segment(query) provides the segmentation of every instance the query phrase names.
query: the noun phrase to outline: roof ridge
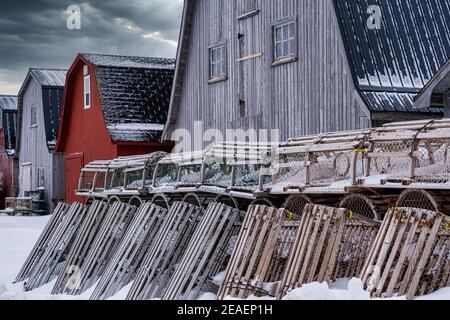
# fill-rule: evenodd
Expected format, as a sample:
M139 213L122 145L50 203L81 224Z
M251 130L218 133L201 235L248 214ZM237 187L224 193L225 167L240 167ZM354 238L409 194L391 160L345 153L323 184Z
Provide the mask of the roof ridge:
M152 56L145 56L131 55L113 54L108 54L94 53L82 52L81 55L94 55L103 56L116 57L141 58L161 59L168 60L175 60L175 58L158 57Z
M69 69L55 68L44 68L30 67L29 69L30 71L34 70L39 71L63 71L67 72L68 70Z

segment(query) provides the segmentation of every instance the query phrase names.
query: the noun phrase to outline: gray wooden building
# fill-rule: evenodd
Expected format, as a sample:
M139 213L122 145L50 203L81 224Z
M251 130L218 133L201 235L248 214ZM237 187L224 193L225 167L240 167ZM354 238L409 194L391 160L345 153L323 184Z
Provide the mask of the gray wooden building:
M193 133L195 121L203 121L202 133L211 128L223 132L227 129L278 129L281 139L302 135L365 128L396 120L409 120L442 117L442 109L427 106L419 110L413 107L413 98L450 56L450 0L430 0L426 1L408 0L397 1L339 0L185 0L177 57L177 64L168 121L165 130L164 139L171 140L176 129L186 129Z
M27 192L45 189L45 198L48 210L52 211L58 201L64 200L64 155L52 153L56 144L60 118L61 104L63 98L66 70L30 69L18 94L18 133L16 141L16 157L19 161L19 196L25 196Z

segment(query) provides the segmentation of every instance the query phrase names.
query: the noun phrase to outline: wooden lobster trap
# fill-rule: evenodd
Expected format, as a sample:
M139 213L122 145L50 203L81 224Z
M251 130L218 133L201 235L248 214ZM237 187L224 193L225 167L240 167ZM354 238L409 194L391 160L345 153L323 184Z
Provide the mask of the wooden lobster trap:
M253 192L258 190L264 185L271 182L267 174L263 174L265 170L269 171L271 158L271 149L272 145L268 143L225 142L214 146L206 152L204 163L202 184L207 187L209 186L227 190L233 194L233 191L240 192Z
M115 294L135 278L137 271L143 260L145 255L151 246L167 214L167 210L150 203L144 203L139 209L120 243L118 248L110 260L91 297L92 300L102 300L107 299Z
M69 292L72 286L76 285L76 281L73 281L77 271L83 263L101 226L108 211L108 206L106 202L102 201L93 201L89 207L84 220L81 225L72 245L66 257L63 267L52 290L52 294L61 294Z
M242 225L242 220L243 212L231 207L226 206L218 203L211 203L208 207L199 226L195 231L180 262L177 266L162 296L162 300L196 300L201 293L213 290L215 286L212 282L213 277L225 268L235 244L236 238Z
M45 248L41 248L43 251L38 260L30 271L28 279L24 285L24 290L29 291L39 287L49 282L59 274L59 267L61 267L64 262L79 229L86 215L87 210L85 206L79 203L73 203L67 210L59 224L55 225L51 233L49 241L45 244Z
M66 203L60 202L56 207L49 221L42 232L33 248L15 279L15 282L25 281L30 275L31 272L44 254L46 249L49 245L51 241L53 236L62 223L62 221L66 218L66 214L69 207Z
M378 176L378 181L372 181L365 184L375 184L384 185L388 183L398 183L404 185L408 185L416 183L433 185L450 186L449 148L450 138L450 122L447 118L443 120L423 121L391 123L379 128L372 132L369 139L371 146L366 155L367 160L366 176Z
M348 185L352 185L356 179L364 174L363 156L363 152L367 146L367 137L370 131L357 131L353 132L332 133L324 135L314 136L308 136L289 140L274 152L274 158L271 164L272 184L268 190L274 193L287 193L290 191L306 191L307 188L321 188L325 187L329 188L336 182L348 180ZM340 187L342 192L344 187Z
M309 204L306 208L296 231L295 237L277 297L279 299L283 298L289 291L311 282L322 282L335 280L339 278L359 276L368 252L374 240L379 228L379 223L366 218L355 215L349 210Z
M179 263L196 228L199 224L203 214L202 209L186 202L179 202L177 201L172 204L166 217L152 245L146 254L142 264L138 271L134 282L127 296L127 300L144 300L162 297L165 289L174 272L175 267Z
M155 153L144 155L132 157L126 157L118 158L118 160L126 161L126 168L124 171L124 185L123 192L130 194L130 192L134 192L134 194L138 194L145 187L152 185L154 172L158 162L168 154L164 152L155 152Z
M170 154L159 161L154 171L153 184L153 188L158 189L163 189L168 192L173 191L180 186L195 186L201 183L201 177L203 158L203 152L188 152L186 153Z
M223 299L227 297L244 298L248 297L252 295L259 296L275 296L277 292L279 282L281 279L294 237L295 232L298 226L298 222L294 221L289 221L285 209L278 209L257 205L251 205L248 211L226 270L224 278L218 292L218 299Z
M94 193L100 193L106 190L108 184L109 174L108 176L109 171L108 168L111 161L99 161L101 160L92 162L87 165L81 170L77 189L76 194L78 196L88 197L93 196Z
M393 208L388 212L369 254L362 271L362 279L365 286L372 296L386 298L405 295L409 299L419 295L431 293L450 284L450 233L449 229L450 219L446 216L437 212L414 208Z
M119 201L115 201L109 205L108 210L98 230L94 235L94 238L89 241L90 245L86 253L76 266L78 276L75 275L76 285L66 286L64 292L71 295L78 295L85 291L95 283L100 278L104 271L108 262L109 262L116 250L136 212L136 207L123 203ZM66 266L70 268L64 270L70 273L74 271L70 266Z

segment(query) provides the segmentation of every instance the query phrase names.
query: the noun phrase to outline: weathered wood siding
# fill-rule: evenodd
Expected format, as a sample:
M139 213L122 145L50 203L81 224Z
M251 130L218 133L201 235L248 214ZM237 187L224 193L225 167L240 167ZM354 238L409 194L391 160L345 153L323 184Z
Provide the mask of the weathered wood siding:
M64 162L63 156L50 153L47 144L45 129L42 101L42 88L32 77L23 95L21 138L21 142L19 158L19 184L22 171L22 165L25 163L32 163L31 169L32 171L32 178L31 182L32 190L36 190L39 186L38 175L38 168L44 169L44 185L46 193L47 207L51 211L59 200L64 200ZM31 127L31 106L37 105L37 127ZM20 196L25 191L31 190L25 190L20 184Z
M332 0L197 0L194 12L189 52L187 58L176 125L168 130L169 133L178 128L184 128L193 132L194 121L203 121L203 131L210 129L220 129L224 134L226 129L279 129L281 139L302 135L362 128L369 126L371 114L363 104L355 89L336 18ZM284 18L297 18L298 46L298 61L272 67L273 38L272 33L273 24ZM208 84L208 47L225 41L227 42L228 79L225 81ZM239 63L235 60L241 57L262 52L261 57ZM260 9L259 14L242 20L235 19L243 14ZM244 44L239 44L238 33L244 34ZM239 102L243 98L246 102L244 109Z

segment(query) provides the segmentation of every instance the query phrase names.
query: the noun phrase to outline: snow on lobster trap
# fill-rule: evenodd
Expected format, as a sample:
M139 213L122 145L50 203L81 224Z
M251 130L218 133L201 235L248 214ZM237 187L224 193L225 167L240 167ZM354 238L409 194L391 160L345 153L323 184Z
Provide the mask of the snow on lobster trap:
M205 153L202 183L205 189L209 190L212 187L232 192L245 192L252 193L258 190L264 185L270 183L270 179L262 172L270 168L272 144L268 143L225 142L214 146Z
M332 133L318 136L308 136L289 140L274 152L273 159L271 165L272 185L267 188L267 191L277 194L290 193L293 191L302 192L306 192L310 189L319 188L325 188L329 191L333 190L333 185L340 182L345 182L344 184L334 187L344 192L344 185L351 185L360 176L364 175L364 162L363 153L367 146L367 139L370 131L355 131L351 132Z
M252 295L257 296L275 296L278 289L278 284L282 277L294 238L295 232L298 227L298 221L289 220L289 214L283 209L277 209L265 206L257 205L252 205L249 208L232 254L224 275L224 279L220 287L217 295L218 299L224 299L227 297L246 298Z
M405 296L409 299L422 295L428 294L450 285L450 219L441 213L417 208L393 208L388 212L364 265L362 273L362 279L367 290L375 297L389 298L395 296Z
M277 296L278 300L282 298L290 291L311 282L327 282L341 278L357 277L360 273L372 244L378 232L380 223L353 213L346 209L339 209L331 207L310 204L305 207L304 213L295 234L293 244Z
M152 187L155 189L154 192L161 191L168 192L172 192L181 187L194 187L201 183L201 176L203 160L203 151L197 152L170 154L160 160L155 169Z
M450 186L450 159L449 155L450 133L450 123L448 119L440 120L392 123L376 129L370 136L370 148L366 154L367 161L366 176L373 176L367 184L385 185L391 183L399 183L403 185L419 184L431 186L435 185ZM378 181L374 181L373 177L379 177Z

